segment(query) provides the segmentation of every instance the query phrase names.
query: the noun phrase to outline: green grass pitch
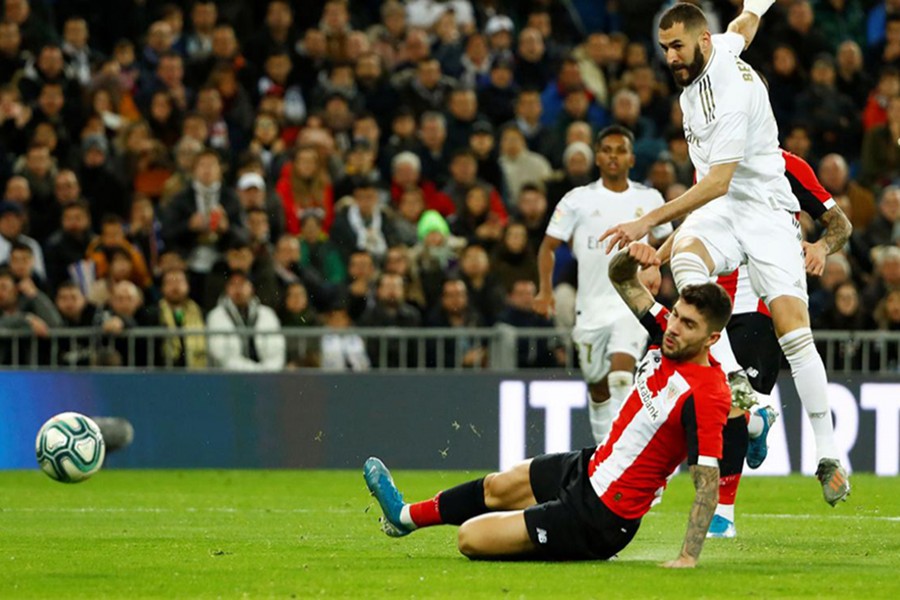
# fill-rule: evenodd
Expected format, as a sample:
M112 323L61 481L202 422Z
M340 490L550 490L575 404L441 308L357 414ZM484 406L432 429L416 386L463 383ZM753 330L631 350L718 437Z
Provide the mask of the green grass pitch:
M91 480L77 485L56 484L38 471L0 473L0 598L272 597L277 598L337 597L348 598L727 598L898 598L900 588L900 479L855 475L852 499L834 510L823 503L819 487L812 477L746 478L739 496L737 540L708 540L697 570L670 572L656 565L677 555L693 491L688 477L676 476L660 505L650 511L633 543L610 563L472 563L456 552L454 527L433 528L396 541L383 535L377 525L378 508L366 492L360 470L352 472L228 471L102 471ZM395 478L408 499L420 499L480 473L446 472L397 472Z

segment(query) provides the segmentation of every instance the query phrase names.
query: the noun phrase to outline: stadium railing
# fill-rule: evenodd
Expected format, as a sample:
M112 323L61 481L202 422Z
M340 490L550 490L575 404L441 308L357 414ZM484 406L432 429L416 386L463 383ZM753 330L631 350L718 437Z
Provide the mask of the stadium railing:
M358 336L363 341L372 371L453 371L472 370L505 371L533 368L573 371L577 366L577 353L569 331L549 328L516 328L506 324L487 328L364 328L334 329L325 327L287 328L276 331L258 331L248 328L225 331L202 329L132 328L112 335L97 328L54 329L45 337L36 337L30 330L0 330L0 368L68 370L101 367L114 367L143 371L180 369L165 348L170 341L202 338L208 353L210 342L218 336L238 336L245 347L251 335L258 339L276 335L284 338L289 368L319 370L315 359L328 336ZM816 344L828 370L834 372L874 374L900 372L900 332L872 331L815 331ZM219 368L210 357L207 368Z

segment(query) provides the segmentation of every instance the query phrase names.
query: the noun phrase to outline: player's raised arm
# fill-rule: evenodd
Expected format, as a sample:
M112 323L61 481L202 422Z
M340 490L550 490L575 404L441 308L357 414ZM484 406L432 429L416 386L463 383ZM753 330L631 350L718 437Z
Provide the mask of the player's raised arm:
M660 265L655 251L651 246L641 243L632 243L627 250L618 254L611 259L609 266L609 278L618 293L625 303L639 319L645 315L654 304L654 298L638 277L638 267L651 267Z
M775 0L745 0L742 13L735 18L727 27L727 31L741 35L745 39L744 50L750 45L757 33L761 18L765 13L775 2Z
M664 563L663 566L669 568L692 568L697 564L710 523L713 517L718 500L719 476L719 466L707 466L698 464L689 466L695 489L695 499L691 508L688 525L680 555L675 560Z
M647 213L639 219L621 224L607 230L601 237L601 241L608 239L607 254L645 236L652 228L678 219L716 199L726 194L738 165L739 161L715 164L711 167L707 175L676 199Z

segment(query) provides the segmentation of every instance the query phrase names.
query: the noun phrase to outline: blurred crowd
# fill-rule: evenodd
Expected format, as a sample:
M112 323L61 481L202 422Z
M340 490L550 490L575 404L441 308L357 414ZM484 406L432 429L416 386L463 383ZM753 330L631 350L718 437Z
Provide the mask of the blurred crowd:
M581 0L281 0L253 3L236 0L0 0L0 191L0 328L29 330L39 338L64 328L97 328L101 350L80 339L67 340L56 359L68 364L162 364L256 370L301 366L362 370L379 361L411 361L409 348L374 353L368 340L339 330L354 327L477 327L505 323L518 327L553 327L530 310L537 280L536 251L553 208L566 192L597 178L592 139L602 127L617 123L634 132L636 163L631 175L671 200L690 186L693 176L675 88L654 38L658 16L671 2L600 3ZM900 0L778 0L745 58L766 77L784 148L807 159L855 226L846 250L829 257L824 277L811 283L810 311L817 329L900 329L900 44ZM271 330L322 325L337 331L311 344L273 336L189 336L193 328ZM554 277L561 302L556 325L571 326L577 273L571 254L561 248ZM487 348L476 338L464 347L429 348L427 361L484 365ZM152 347L126 342L123 332L144 326L186 331ZM520 347L519 366L557 365L558 353L546 345ZM698 0L718 32L735 16L737 2ZM21 350L7 339L0 346L0 363ZM804 234L815 240L821 231L807 219ZM660 293L671 301L675 288L667 277Z

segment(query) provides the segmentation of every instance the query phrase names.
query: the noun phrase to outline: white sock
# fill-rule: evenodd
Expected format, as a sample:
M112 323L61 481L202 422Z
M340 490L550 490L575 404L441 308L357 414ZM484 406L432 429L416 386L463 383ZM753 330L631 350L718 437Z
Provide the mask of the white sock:
M778 339L779 343L791 367L792 376L799 396L812 426L816 443L817 462L823 458L837 458L832 417L827 395L827 378L823 362L814 345L813 337L809 327L795 329Z
M611 412L611 418L614 420L624 402L630 393L633 386L634 378L632 373L628 371L611 371L607 377L608 387L610 392Z
M612 402L610 399L600 403L589 400L589 415L592 433L596 444L601 444L608 434L611 427L612 417Z
M720 363L722 370L727 374L743 369L738 362L733 351L728 334L726 329L722 329L720 339L712 346L710 350L716 361Z
M413 521L410 514L410 504L404 504L401 510L400 517L400 522L404 525L412 529L416 529L417 527Z
M681 252L673 255L670 262L670 266L676 286L676 289L680 291L686 286L691 285L698 285L708 283L712 280L708 268L702 258L697 254L690 252Z
M718 504L715 510L715 514L720 516L734 523L734 504Z
M749 439L756 439L762 434L764 425L764 419L757 413L754 412L749 414L748 427Z

